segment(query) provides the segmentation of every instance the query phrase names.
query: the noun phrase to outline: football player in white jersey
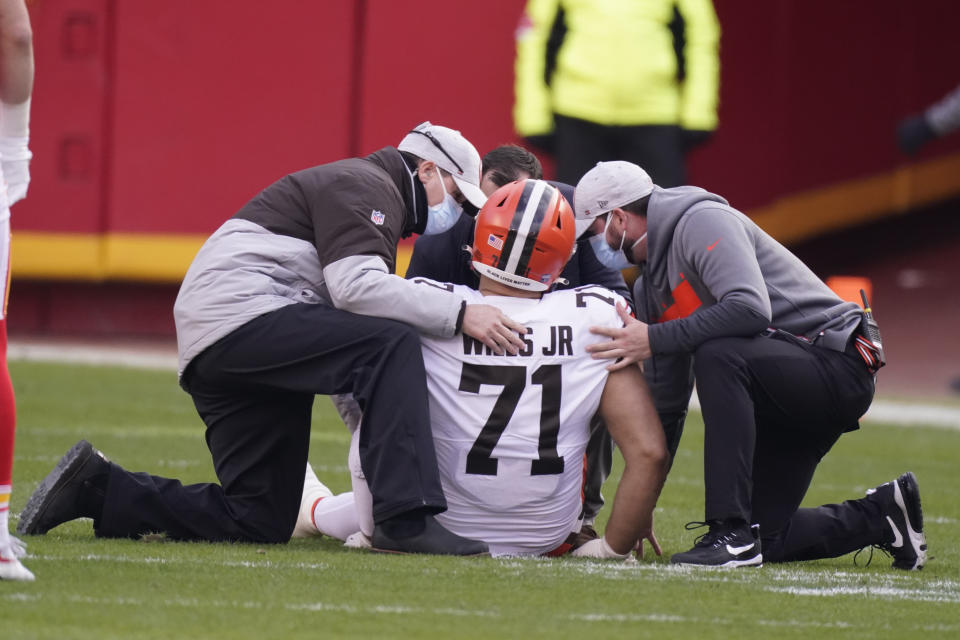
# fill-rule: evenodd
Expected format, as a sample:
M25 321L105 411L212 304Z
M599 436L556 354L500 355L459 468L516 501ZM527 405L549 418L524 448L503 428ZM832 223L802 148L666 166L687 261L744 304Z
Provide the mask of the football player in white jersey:
M32 155L29 149L29 121L34 72L32 33L28 10L23 0L0 0L0 580L33 581L35 576L19 560L25 553L23 543L9 534L9 507L12 483L16 414L15 400L6 360L7 339L6 310L10 279L10 207L26 196L30 179L29 166Z
M436 517L449 531L486 542L492 555L558 555L571 549L566 538L579 529L585 452L591 418L599 409L626 462L604 537L588 542L573 555L624 559L647 538L659 553L652 523L653 510L666 473L667 457L663 433L639 367L628 367L609 374L604 361L593 359L585 348L601 339L590 327L622 327L616 305L627 306L623 299L605 288L593 285L547 293L574 250L576 233L573 212L557 189L538 179L507 184L492 195L478 215L472 251L474 266L481 275L479 290L418 279L421 285L455 290L469 300L497 306L530 329L522 338L527 346L516 355L497 355L475 339L459 336L452 339L421 338L428 378L431 424L448 509ZM351 538L363 547L373 528L370 507L355 453L358 438L355 433L351 456L355 492L333 496L310 493L319 484L308 471L300 525L343 539L358 530L364 534Z

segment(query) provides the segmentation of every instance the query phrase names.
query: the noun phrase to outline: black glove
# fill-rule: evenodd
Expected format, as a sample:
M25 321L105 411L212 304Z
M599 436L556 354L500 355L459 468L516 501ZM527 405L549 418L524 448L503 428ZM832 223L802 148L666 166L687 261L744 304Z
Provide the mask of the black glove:
M534 135L524 137L524 141L531 147L538 151L553 155L555 151L555 136L552 132L548 134Z
M710 140L713 135L713 131L705 130L681 129L681 145L683 153L686 153Z
M898 127L897 132L898 143L901 150L905 153L911 155L915 154L924 145L938 136L932 129L923 114L907 117L901 121Z

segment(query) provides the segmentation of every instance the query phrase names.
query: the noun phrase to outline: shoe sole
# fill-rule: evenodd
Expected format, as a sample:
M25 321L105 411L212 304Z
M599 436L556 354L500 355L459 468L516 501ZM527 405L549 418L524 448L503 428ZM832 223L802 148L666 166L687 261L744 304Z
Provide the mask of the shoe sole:
M897 483L902 493L907 511L904 515L908 515L910 521L915 527L916 531L922 533L923 529L923 518L921 501L918 484L915 475L911 472L907 472L898 478Z
M676 566L687 567L701 569L722 569L745 568L761 568L763 565L763 559L762 554L746 560L731 560L723 564L717 565L712 565L695 563L677 562L670 562Z
M923 532L923 517L918 484L913 472L907 472L898 478L894 483L894 500L905 520L907 531L907 538L917 558L909 565L898 565L896 561L892 564L895 568L907 570L919 570L923 568L927 558L925 536Z
M44 529L37 524L49 505L60 493L65 485L74 478L79 470L91 455L96 455L95 451L89 442L82 440L77 443L63 456L54 469L44 479L29 499L20 516L17 528L17 533L23 535L41 535L46 533L51 527Z

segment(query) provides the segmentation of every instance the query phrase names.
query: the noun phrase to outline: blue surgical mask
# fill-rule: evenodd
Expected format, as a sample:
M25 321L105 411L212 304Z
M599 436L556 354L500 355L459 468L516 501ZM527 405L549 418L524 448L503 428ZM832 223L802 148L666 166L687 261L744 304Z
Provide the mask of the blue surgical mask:
M610 269L619 270L632 266L628 260L622 250L613 250L607 243L604 234L598 234L589 238L589 242L599 262Z
M441 185L444 190L444 197L441 203L436 205L428 206L428 216L423 235L430 235L442 233L450 229L455 225L463 211L462 207L446 189L442 176L437 168L438 175L441 175Z
M600 233L589 238L589 242L598 260L605 266L611 269L620 270L633 266L623 251L622 248L625 241L625 229L621 238L619 249L614 249L607 244L606 239L606 233L612 219L612 216L608 214L604 230Z

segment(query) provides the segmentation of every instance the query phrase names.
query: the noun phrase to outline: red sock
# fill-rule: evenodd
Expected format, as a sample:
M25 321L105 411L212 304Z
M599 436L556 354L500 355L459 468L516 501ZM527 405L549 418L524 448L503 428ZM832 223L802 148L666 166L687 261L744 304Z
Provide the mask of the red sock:
M6 319L0 319L0 486L11 485L14 450L15 423L16 418L14 394L7 366L7 342Z

